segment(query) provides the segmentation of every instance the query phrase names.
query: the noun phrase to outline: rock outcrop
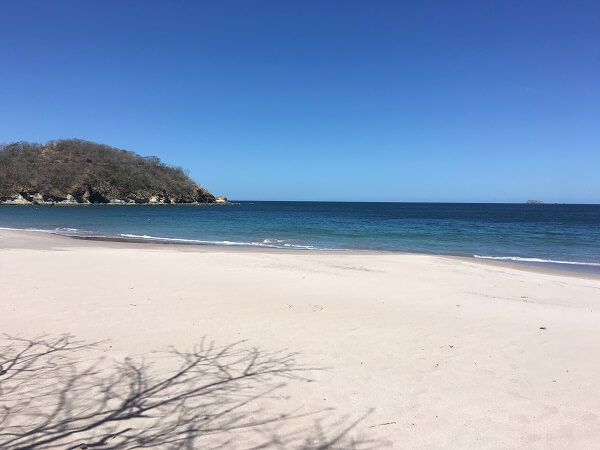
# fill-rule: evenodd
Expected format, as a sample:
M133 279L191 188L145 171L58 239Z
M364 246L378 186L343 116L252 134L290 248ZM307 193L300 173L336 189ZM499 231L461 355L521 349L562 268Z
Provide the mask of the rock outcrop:
M121 205L148 204L194 204L217 203L215 196L189 178L182 169L167 166L154 157L143 157L134 153L90 142L72 139L52 142L45 145L24 143L10 144L0 148L0 204L47 204L58 205L93 204L117 204Z

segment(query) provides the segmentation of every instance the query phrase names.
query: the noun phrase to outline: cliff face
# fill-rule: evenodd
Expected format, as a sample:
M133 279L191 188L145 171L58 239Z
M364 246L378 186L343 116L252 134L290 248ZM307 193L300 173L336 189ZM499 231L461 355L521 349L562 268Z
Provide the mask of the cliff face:
M9 144L0 149L0 203L11 204L77 204L102 203L125 204L172 204L215 203L216 199L212 194L189 178L182 169L167 166L154 157L143 157L134 153L82 140L71 139L50 142L46 145L23 143Z

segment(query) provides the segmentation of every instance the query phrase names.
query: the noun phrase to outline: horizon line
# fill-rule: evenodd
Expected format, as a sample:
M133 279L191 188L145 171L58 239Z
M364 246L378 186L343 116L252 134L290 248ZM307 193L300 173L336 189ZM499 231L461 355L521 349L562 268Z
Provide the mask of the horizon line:
M555 202L550 202L542 201L542 203L527 203L527 201L518 202L498 201L388 201L366 200L269 200L231 199L228 197L228 202L292 202L315 203L401 203L424 204L500 204L523 205L535 206L560 205L580 205L584 206L589 205L600 205L600 202L592 203Z

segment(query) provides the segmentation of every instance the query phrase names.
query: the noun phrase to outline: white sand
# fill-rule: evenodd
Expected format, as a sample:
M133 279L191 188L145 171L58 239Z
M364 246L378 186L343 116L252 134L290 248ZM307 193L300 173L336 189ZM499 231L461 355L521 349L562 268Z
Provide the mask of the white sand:
M6 336L2 341L5 374L0 376L0 406L9 409L0 419L0 429L16 435L0 434L1 448L38 443L40 448L68 448L68 444L103 442L104 448L160 447L164 448L248 448L262 443L274 448L352 447L435 448L596 448L600 447L600 278L439 256L242 250L191 246L135 244L88 241L37 233L2 230L0 234L0 328L6 335L32 339L44 333L48 341L67 333L84 342L105 340L94 348L57 354L65 358L51 363L38 356L27 370L26 360L8 367L24 344ZM173 347L180 351L189 351L205 337L220 346L246 340L235 349L257 348L261 355L243 378L237 378L248 365L247 354L219 356L229 367L185 374L185 382L166 391L147 389L152 383L133 386L136 372L119 366L127 356L137 365L146 360L149 376L162 380L176 373L177 361L155 352ZM297 354L293 361L269 354L279 350ZM214 391L206 386L213 381L232 388L227 391ZM314 368L286 373L294 377L281 377L280 370ZM180 403L160 403L183 393ZM266 370L259 383L254 382L255 371ZM102 356L93 372L81 373ZM132 391L136 406L123 401ZM30 415L35 408L44 413L43 417ZM168 444L166 435L182 440ZM100 386L113 386L101 393Z

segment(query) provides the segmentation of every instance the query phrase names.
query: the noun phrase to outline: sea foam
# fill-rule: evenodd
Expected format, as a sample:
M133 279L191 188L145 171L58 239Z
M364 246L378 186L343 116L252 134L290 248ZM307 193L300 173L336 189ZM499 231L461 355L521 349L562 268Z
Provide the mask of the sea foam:
M600 267L600 263L590 262L586 262L566 261L546 259L526 257L510 256L490 256L472 255L476 258L482 259L497 260L513 261L517 262L540 263L557 264L576 265L591 266Z

